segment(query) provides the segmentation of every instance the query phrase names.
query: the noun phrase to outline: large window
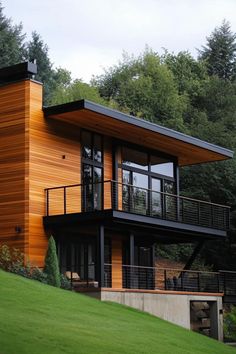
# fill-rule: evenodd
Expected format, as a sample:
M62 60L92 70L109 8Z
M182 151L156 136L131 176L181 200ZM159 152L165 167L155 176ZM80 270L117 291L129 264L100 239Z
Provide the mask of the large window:
M162 217L164 212L168 212L168 209L172 211L174 198L170 196L164 196L163 192L170 194L176 194L175 173L175 161L172 159L147 152L139 151L129 147L122 147L121 152L122 160L119 166L122 170L123 194L123 210L143 214L148 214L153 216Z
M83 184L82 192L82 206L84 211L101 210L103 206L103 183L103 157L102 138L100 135L86 131L82 131L81 134L82 161L82 186Z

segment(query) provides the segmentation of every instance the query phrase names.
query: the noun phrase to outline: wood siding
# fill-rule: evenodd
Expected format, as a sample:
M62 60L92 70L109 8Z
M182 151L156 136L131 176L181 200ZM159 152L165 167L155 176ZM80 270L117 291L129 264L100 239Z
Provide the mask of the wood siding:
M29 81L21 81L23 82L14 83L0 87L0 167L0 226L0 244L7 244L18 248L28 254L28 185L29 181L28 178L29 174L28 163L29 159L27 139L28 141L29 111ZM20 232L15 231L17 226Z
M43 227L43 218L46 206L45 199L45 188L81 183L80 127L76 127L62 122L45 119L42 108L42 84L29 80L23 81L6 85L0 88L0 136L1 162L0 185L0 221L1 225L0 234L0 244L5 243L23 250L33 264L42 266L47 246L47 236ZM104 181L112 179L112 139L104 136ZM81 211L81 187L67 190L68 206L68 212ZM59 214L63 213L63 190L55 193L54 211ZM111 183L106 183L104 189L104 201L106 209L111 207ZM20 234L15 231L17 225L21 230Z
M112 288L118 288L118 289L122 288L122 238L117 236L113 236L112 239Z
M40 266L43 262L47 245L47 237L44 230L42 217L45 215L45 209L46 205L44 192L45 188L81 183L80 179L81 173L80 138L80 132L79 128L73 129L66 124L56 122L52 123L45 120L42 109L42 89L41 85L31 81L30 86L31 97L30 98L30 126L29 133L30 153L29 176L30 191L29 216L29 255L32 262ZM62 200L57 193L55 201L55 207L59 209L59 213L63 213L62 204ZM77 191L74 191L70 198L77 196Z

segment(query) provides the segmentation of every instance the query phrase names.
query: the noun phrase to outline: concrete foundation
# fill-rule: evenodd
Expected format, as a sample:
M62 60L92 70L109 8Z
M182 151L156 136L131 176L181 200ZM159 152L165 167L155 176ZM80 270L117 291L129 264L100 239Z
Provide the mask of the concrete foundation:
M122 291L102 290L100 294L101 301L111 301L126 305L142 311L146 312L183 327L187 329L191 329L190 316L190 306L192 301L197 302L206 302L210 304L211 337L223 341L223 325L222 302L222 297L215 295L190 294L166 293L159 293L155 292L151 293L136 291L138 292L128 290Z

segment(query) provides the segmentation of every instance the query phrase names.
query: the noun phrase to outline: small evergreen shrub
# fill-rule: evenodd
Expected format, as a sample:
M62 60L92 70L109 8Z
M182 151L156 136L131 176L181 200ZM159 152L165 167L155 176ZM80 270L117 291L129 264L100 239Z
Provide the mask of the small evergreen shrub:
M71 283L69 279L68 281L68 278L63 274L60 275L61 283L61 288L67 290L71 290Z
M52 235L49 239L47 252L45 258L45 263L44 272L47 276L48 284L56 287L60 287L61 285L61 280L60 276L58 260L56 250L56 245L53 237Z

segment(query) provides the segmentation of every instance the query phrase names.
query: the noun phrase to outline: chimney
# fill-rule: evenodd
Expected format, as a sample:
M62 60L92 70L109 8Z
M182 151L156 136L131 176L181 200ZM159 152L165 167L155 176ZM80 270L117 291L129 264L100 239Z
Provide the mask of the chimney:
M32 143L31 132L32 121L36 120L41 125L43 121L42 100L42 84L33 80L33 76L38 73L36 64L29 62L25 62L0 69L0 150L1 154L0 193L1 198L0 209L1 228L0 229L0 243L3 242L8 245L20 249L28 258L30 249L29 238L29 201L30 155Z
M20 63L12 66L6 67L0 69L0 84L10 83L11 82L15 82L19 80L29 79L33 78L33 76L37 74L37 65L28 61L26 62Z

